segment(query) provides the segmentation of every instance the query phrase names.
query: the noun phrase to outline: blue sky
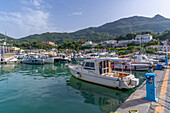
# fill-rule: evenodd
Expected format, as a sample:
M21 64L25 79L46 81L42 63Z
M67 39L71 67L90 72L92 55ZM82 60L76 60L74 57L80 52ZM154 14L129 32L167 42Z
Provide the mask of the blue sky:
M4 34L6 30L7 34L8 35L15 38L19 38L30 35L34 34L38 34L46 32L71 32L85 28L90 27L96 27L104 24L110 22L112 22L121 18L132 16L143 16L152 17L157 14L170 18L170 10L169 3L170 5L170 0L0 0L0 33Z

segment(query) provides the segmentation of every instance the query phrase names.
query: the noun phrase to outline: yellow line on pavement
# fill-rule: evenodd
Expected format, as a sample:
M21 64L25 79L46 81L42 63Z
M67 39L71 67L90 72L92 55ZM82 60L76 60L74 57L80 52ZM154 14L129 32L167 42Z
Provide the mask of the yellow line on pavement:
M153 113L164 113L164 108L166 96L168 82L169 76L169 67L168 65L165 75L161 88L159 99L158 103L159 103L155 109L155 112Z

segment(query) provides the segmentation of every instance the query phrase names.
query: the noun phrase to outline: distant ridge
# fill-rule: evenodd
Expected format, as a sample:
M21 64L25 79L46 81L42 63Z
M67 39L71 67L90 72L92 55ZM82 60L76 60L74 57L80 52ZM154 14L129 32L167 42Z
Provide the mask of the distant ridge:
M6 37L8 43L9 42L15 42L17 39L12 38L8 36L4 36L6 35L0 33L0 41L5 40Z
M62 43L65 41L70 41L91 40L95 42L97 42L109 39L114 39L114 36L123 35L130 33L136 33L145 32L147 31L155 33L160 32L162 32L166 30L170 30L170 19L164 17L158 14L152 18L140 16L136 16L125 18L123 18L113 22L107 23L101 26L97 27L92 27L84 29L71 33L47 33L31 35L23 38L18 39L19 42L21 42L27 39L28 40L32 42L35 41L41 42L44 41L52 41L56 43Z

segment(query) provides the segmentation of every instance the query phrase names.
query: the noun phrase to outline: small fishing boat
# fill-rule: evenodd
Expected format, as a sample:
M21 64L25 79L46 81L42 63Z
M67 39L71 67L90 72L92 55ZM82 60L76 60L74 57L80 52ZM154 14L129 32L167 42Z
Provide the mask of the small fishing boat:
M71 58L69 58L66 54L62 53L60 53L56 56L58 57L51 57L54 59L54 63L59 62L71 62Z
M26 59L28 60L23 60L23 63L26 64L30 64L39 65L43 65L44 63L44 59Z
M53 64L54 63L54 59L52 58L45 58L44 61L45 64Z
M99 58L98 54L96 53L90 53L86 55L86 59L95 59Z
M140 63L142 64L136 63L132 63L129 59L121 58L106 58L111 60L111 68L114 69L129 70L141 71L145 71L149 69L150 67L150 65L148 64L142 63L144 64Z
M3 57L0 58L0 63L3 64L11 64L18 63L18 59L15 57L13 53L6 53L8 54L4 54Z
M83 61L87 58L86 57L82 55L78 55L75 59L77 61Z
M149 64L151 67L153 64L153 62L148 60L144 55L136 55L132 57L131 62L139 64Z
M149 64L136 64L129 62L124 63L126 62L123 63L117 62L113 62L112 65L112 69L119 69L123 70L121 69L126 70L131 70L140 71L144 71L149 70L150 66Z
M69 69L70 69L72 75L77 78L81 80L82 80L93 83L109 87L113 88L124 89L130 89L136 87L139 83L139 79L134 76L133 74L129 73L116 71L112 71L111 67L111 63L110 60L104 59L88 59L90 60L85 60L82 65L69 65Z

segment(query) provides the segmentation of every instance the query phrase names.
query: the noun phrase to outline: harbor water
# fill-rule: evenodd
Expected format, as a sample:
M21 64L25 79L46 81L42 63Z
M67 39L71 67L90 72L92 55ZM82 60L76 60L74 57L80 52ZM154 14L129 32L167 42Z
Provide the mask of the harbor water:
M65 65L65 63L55 63L57 64L35 65L9 65L5 64L0 66L0 113L110 113L110 111L115 111L130 95L135 90L121 90L113 89L102 86L89 83L82 81L77 79L72 76L69 69ZM146 72L144 71L137 71L132 73L134 73L136 77L140 79L140 85L144 80L144 76Z

